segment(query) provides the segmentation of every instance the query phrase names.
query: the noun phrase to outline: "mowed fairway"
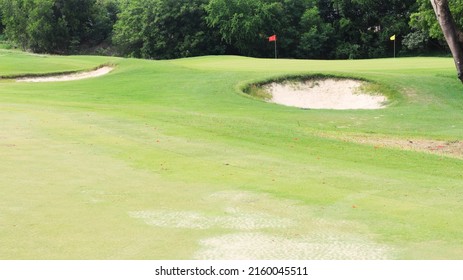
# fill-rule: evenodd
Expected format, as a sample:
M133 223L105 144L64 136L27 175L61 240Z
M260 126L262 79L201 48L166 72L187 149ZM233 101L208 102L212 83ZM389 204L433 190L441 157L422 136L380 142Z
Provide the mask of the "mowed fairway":
M448 58L411 58L343 61L278 60L212 56L168 61L154 61L100 57L40 57L17 52L0 51L0 76L62 72L94 68L103 64L114 64L116 69L104 76L77 81L44 83L17 83L10 79L0 80L0 259L463 259L463 157L461 149L463 138L463 87L455 76L453 61ZM390 100L389 107L379 110L304 110L266 103L246 96L239 91L245 84L274 77L318 73L367 79L377 83Z

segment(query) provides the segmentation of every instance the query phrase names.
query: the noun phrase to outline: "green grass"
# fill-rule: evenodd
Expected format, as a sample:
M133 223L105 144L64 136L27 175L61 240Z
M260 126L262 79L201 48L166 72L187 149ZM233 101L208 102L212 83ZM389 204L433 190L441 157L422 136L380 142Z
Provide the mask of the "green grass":
M5 50L0 47L0 78L5 78L18 76L44 74L43 75L58 73L73 72L85 70L97 67L102 64L107 64L112 63L118 59L113 58L92 56L68 56L40 55L21 52L14 50Z
M463 140L463 87L456 78L453 62L450 58L416 58L334 61L256 59L230 56L204 57L164 61L153 61L99 57L45 57L0 50L0 76L73 71L92 68L107 63L117 64L116 70L103 77L71 82L20 84L10 80L0 83L0 257L6 259L152 259L231 258L221 245L249 246L257 251L264 250L242 236L318 244L324 249L331 242L344 251L343 244L351 250L365 253L350 256L359 259L380 248L379 257L391 259L463 259L463 163L461 159L389 147L379 147L346 140L350 135L371 136L393 139ZM389 108L380 110L303 110L271 104L247 97L239 91L247 85L277 77L319 74L365 79L374 82L392 99ZM283 255L279 258L344 258L342 252L313 255L293 255ZM254 224L256 218L260 222L269 220L267 225L244 228L234 224ZM222 240L222 244L211 245L210 240Z

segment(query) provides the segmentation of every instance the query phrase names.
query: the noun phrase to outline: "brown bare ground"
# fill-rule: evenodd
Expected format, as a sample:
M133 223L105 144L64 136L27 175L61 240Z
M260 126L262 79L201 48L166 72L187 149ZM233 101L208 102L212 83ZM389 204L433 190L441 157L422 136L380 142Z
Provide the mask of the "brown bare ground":
M463 159L463 141L459 140L448 141L425 139L414 139L416 138L403 139L393 138L385 136L353 135L343 135L325 134L325 133L318 136L341 140L343 141L364 144L373 146L375 149L386 148L396 148L404 150L409 150L456 158Z

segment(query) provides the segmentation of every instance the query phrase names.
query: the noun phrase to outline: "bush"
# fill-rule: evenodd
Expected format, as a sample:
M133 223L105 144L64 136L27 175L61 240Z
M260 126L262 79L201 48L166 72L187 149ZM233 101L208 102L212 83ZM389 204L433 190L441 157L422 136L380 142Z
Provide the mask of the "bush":
M429 37L425 32L421 31L416 31L412 33L407 34L409 35L404 36L402 43L407 49L412 50L424 50L426 47L429 40Z

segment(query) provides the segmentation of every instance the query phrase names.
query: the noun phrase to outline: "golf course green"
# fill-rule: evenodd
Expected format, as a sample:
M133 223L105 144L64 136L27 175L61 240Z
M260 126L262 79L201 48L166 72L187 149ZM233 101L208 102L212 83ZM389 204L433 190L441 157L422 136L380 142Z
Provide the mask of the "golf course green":
M456 77L453 59L433 57L335 61L274 59L261 59L233 56L211 56L162 61L89 56L39 56L11 50L0 50L0 211L0 259L427 259L463 259L463 86ZM375 110L305 110L265 102L242 92L249 84L300 75L308 77L320 75L367 80L389 100L386 108ZM73 81L40 83L18 83L14 77L62 73L95 69L102 65L111 65L115 68L104 76Z

